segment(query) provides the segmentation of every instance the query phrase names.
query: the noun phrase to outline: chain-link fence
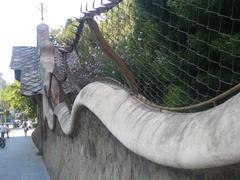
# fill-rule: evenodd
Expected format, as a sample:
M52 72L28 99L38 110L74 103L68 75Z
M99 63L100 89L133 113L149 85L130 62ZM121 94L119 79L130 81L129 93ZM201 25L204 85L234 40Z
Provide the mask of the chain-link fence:
M80 22L74 19L69 20L65 29L61 31L61 35L57 34L55 30L53 34L60 44L71 44L72 48L76 50L79 56L80 64L87 69L89 73L95 77L110 77L128 86L135 92L140 94L150 101L161 106L174 107L180 107L202 103L220 95L230 89L235 87L231 94L239 92L240 72L240 0L194 0L190 1L182 0L125 0L119 1L98 2L101 5L96 5L94 0L90 5L83 5L87 8L81 10L84 15ZM126 63L131 73L121 70L122 66L113 61L115 58ZM99 27L99 32L94 31L89 19L95 17ZM211 106L220 103L227 98L221 95L220 101L212 101ZM102 43L101 34L105 38L106 44ZM84 21L87 21L88 25L83 26ZM131 88L132 82L136 88Z

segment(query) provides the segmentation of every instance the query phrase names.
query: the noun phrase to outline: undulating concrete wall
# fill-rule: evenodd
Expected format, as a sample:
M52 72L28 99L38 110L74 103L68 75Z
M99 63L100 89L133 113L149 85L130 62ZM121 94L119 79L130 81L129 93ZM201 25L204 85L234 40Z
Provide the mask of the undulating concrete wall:
M130 151L121 144L108 130L94 114L87 109L83 108L80 115L81 119L75 125L74 133L72 135L68 136L63 133L57 121L56 126L53 131L52 131L47 128L46 135L43 139L43 157L50 175L55 180L235 180L240 179L240 165L231 166L213 169L193 171L187 170L182 170L161 166L143 158Z

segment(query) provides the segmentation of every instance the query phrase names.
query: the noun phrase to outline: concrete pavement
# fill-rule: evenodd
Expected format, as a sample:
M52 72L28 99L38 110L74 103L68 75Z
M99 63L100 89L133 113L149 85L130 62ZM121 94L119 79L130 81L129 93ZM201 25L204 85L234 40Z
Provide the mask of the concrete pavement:
M11 129L9 136L11 137L7 140L5 148L0 148L0 179L3 180L50 180L50 178L47 171L41 156L37 155L37 150L32 141L31 137L30 137L32 130L29 131L27 137L24 137L24 133L23 129L13 129L12 131Z

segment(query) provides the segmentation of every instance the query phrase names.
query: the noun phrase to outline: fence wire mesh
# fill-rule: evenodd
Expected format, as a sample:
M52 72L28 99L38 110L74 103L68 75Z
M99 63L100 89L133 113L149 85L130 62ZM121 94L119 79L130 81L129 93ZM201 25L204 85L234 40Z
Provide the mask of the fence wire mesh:
M236 85L240 83L240 0L194 0L190 1L182 0L124 0L108 11L96 17L100 29L105 39L111 47L123 60L128 66L133 73L137 82L139 93L151 101L159 105L174 107L180 107L199 103L210 99L228 90ZM95 77L112 77L127 86L126 80L109 58L98 45L88 26L84 26L80 40L78 44L75 48L79 55L80 64L86 68ZM52 32L53 36L57 38L58 44L71 43L75 36L76 30L79 24L77 20L71 19L67 24L66 28L61 31L61 37L58 30ZM93 7L91 11L95 11Z

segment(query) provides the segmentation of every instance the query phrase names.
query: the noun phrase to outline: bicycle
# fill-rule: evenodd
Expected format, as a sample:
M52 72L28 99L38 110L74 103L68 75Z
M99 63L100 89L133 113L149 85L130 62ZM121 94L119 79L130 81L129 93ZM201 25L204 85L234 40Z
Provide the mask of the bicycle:
M0 147L3 148L4 148L6 144L6 140L5 139L0 137Z

